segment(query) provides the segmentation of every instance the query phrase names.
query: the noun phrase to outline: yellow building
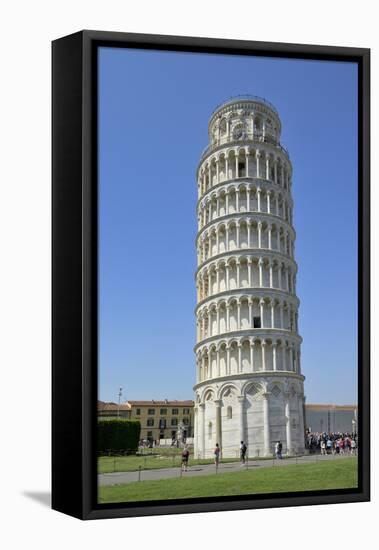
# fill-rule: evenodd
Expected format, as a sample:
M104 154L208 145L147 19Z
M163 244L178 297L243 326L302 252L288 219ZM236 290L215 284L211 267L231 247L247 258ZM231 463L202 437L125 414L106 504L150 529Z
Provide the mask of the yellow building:
M164 439L171 439L177 436L179 430L184 438L193 437L193 416L194 402L191 400L185 400L181 401L177 400L166 400L160 401L156 400L146 401L127 401L130 408L131 413L130 418L141 422L141 433L140 438L144 440L157 441Z

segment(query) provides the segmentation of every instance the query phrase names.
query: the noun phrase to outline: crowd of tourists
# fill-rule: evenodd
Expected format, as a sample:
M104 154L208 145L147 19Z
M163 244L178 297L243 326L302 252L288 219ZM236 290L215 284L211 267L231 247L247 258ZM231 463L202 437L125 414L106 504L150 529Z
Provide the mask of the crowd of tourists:
M310 432L307 435L306 443L310 453L319 453L322 455L333 454L350 454L354 455L357 454L358 444L358 438L356 434L336 432L326 433L328 432Z

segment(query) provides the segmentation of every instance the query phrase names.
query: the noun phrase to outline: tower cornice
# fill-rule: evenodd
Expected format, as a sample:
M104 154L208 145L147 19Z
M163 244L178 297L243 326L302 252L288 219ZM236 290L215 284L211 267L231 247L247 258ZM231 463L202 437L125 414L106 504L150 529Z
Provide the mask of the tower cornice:
M265 339L271 340L271 339L275 338L279 340L285 339L289 339L300 344L302 341L302 337L296 332L290 330L274 328L266 328L254 329L251 328L247 329L243 329L221 333L218 335L208 337L203 339L196 344L193 349L194 349L195 353L205 345L215 344L216 346L221 343L226 342L230 342L247 339L259 340L261 341ZM292 372L287 370L284 372Z
M278 289L266 287L245 287L243 288L238 288L231 290L226 290L209 296L198 302L194 310L195 314L197 314L201 308L208 304L208 308L214 303L227 301L226 298L230 300L234 299L238 299L246 297L254 299L261 297L268 299L274 299L291 303L297 307L300 307L300 301L298 297L281 289Z
M273 371L265 372L259 371L257 372L223 376L217 379L220 386L224 383L229 382L234 380L238 381L251 380L266 380L271 378L276 379L274 378L281 379L286 378L296 380L303 382L306 379L303 375L291 372L285 371ZM204 381L197 383L193 386L193 391L209 386L213 382L210 380L204 380Z
M225 180L219 183L214 185L208 190L198 199L196 207L198 212L201 201L208 200L211 195L218 192L224 188L235 187L235 188L246 187L253 188L254 186L259 187L265 191L278 192L285 196L293 207L293 201L289 190L284 189L274 182L263 178L251 177L243 177L237 179L233 178L229 180Z
M203 262L199 264L197 269L195 272L195 279L199 273L205 267L213 262L221 261L223 259L229 260L236 256L244 258L245 256L261 257L281 260L284 263L288 263L293 266L297 273L298 267L296 261L292 258L285 254L279 252L275 250L260 248L245 248L241 249L235 249L231 251L222 252L207 259Z
M204 232L213 226L217 226L228 221L246 221L247 217L250 221L261 222L265 222L272 221L272 223L278 223L286 227L292 238L294 241L296 238L296 233L292 225L285 219L272 213L252 211L246 212L236 212L222 216L212 220L205 225L198 231L195 242L196 246L199 240ZM238 250L244 250L243 248Z
M209 145L202 151L199 163L198 163L196 171L196 178L198 178L199 170L203 163L213 155L222 153L224 149L230 151L237 149L241 150L248 149L252 149L260 151L266 151L266 148L272 153L283 155L283 159L287 162L292 172L292 165L288 150L279 142L277 143L273 143L269 141L266 141L260 137L251 135L248 139L226 141L216 145Z

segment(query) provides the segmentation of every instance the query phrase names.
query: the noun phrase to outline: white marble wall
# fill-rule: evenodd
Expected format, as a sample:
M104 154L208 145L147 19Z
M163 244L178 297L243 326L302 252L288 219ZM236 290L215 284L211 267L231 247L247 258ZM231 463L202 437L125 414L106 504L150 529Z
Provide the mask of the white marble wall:
M215 444L219 443L224 457L238 456L240 440L246 441L249 456L272 456L276 440L282 441L284 453L302 452L304 448L304 427L303 414L304 392L301 368L301 338L298 333L298 315L299 301L296 295L297 266L294 257L296 235L293 227L292 166L287 152L280 143L281 124L277 111L264 100L234 100L221 106L212 115L209 126L210 143L201 158L197 172L199 198L197 207L198 233L196 241L198 262L196 276L197 296L196 319L197 323L195 405L195 456L212 457Z
M212 457L215 444L219 443L222 449L222 457L231 458L238 456L240 441L243 440L247 444L249 457L273 455L276 441L280 440L283 445L283 452L289 454L300 453L304 451L303 396L303 382L295 377L271 377L240 378L233 381L224 381L222 385L207 383L198 386L196 394L195 457ZM221 425L218 429L216 414L217 402L221 408ZM201 439L202 432L204 436L204 446ZM268 426L264 423L268 416ZM221 434L221 440L216 434Z

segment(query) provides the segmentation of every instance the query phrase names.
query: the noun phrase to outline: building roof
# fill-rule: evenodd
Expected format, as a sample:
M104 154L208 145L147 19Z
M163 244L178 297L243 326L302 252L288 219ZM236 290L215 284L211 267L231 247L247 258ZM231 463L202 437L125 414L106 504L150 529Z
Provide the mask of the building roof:
M112 402L108 402L98 401L98 405L97 406L98 410L103 411L114 411L121 410L119 411L126 410L130 410L131 408L130 404L128 402L122 403L119 405L116 403Z
M132 407L135 406L173 406L190 407L194 406L194 400L129 400L128 402Z
M114 402L105 402L98 400L97 408L101 411L129 410L133 407L142 406L166 406L189 407L194 407L194 400L130 400L119 405ZM305 404L306 409L311 410L348 410L357 409L357 405L316 404Z
M314 410L348 410L357 409L357 405L346 405L326 404L305 404L305 408L307 409Z

